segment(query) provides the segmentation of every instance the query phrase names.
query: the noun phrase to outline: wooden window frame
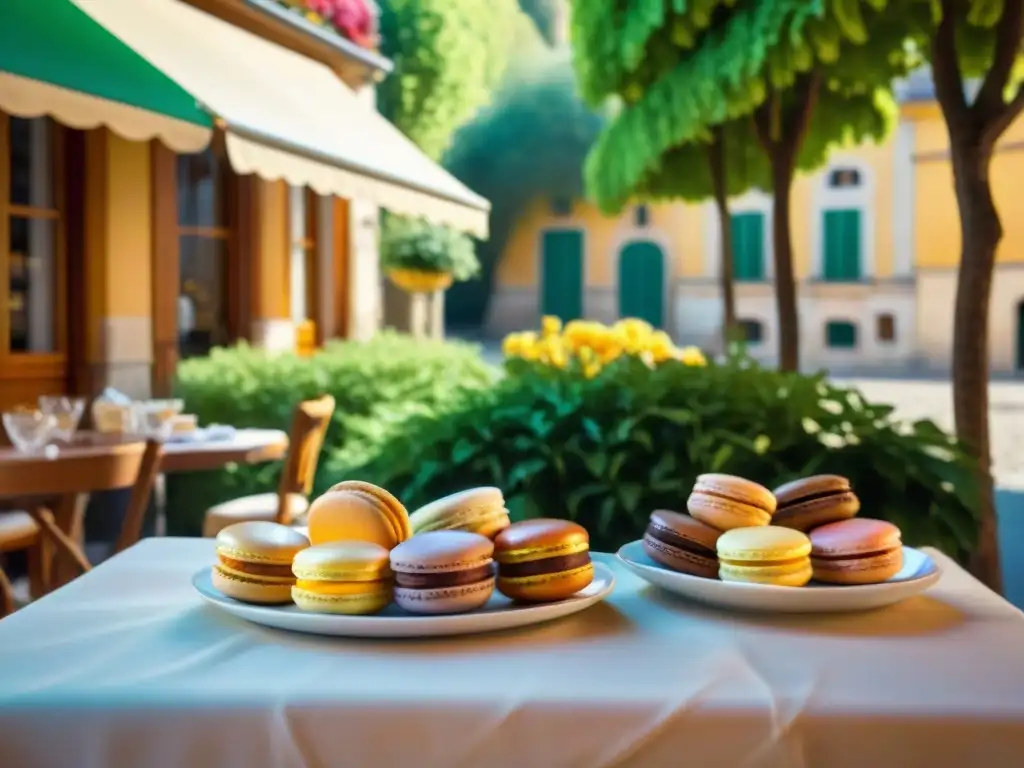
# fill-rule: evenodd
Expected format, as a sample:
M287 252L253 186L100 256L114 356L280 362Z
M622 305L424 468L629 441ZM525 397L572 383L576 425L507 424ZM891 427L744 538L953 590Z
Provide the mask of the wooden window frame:
M297 242L293 242L291 236L291 206L289 193L288 220L288 246L287 251L288 261L286 294L289 300L288 313L292 318L291 295L291 267L292 249L297 246L302 248L304 252L306 320L311 320L316 324L318 337L317 343L320 344L320 306L318 288L320 277L319 196L306 186L303 190L304 211L305 215L304 236Z
M896 316L892 313L881 313L876 316L876 335L879 342L886 344L896 343L897 337Z
M254 176L240 176L231 169L221 135L217 134L211 147L219 162L226 164L228 220L227 226L209 227L181 224L178 206L178 155L157 141L151 141L151 192L153 269L152 278L154 366L152 376L152 389L155 395L165 396L170 394L179 357L177 318L177 305L180 286L180 237L189 235L210 236L227 239L227 328L230 343L248 339L251 331L252 308L259 288L257 271L252 267L260 246L259 233L255 227L258 202L257 185L260 181Z
M54 208L48 209L11 203L10 198L10 116L0 112L0 378L27 378L68 379L68 323L67 278L68 264L67 253L68 195L66 173L66 129L50 118L51 134L50 161L53 180ZM11 352L10 345L10 256L9 252L10 220L11 216L55 221L54 289L54 350L49 352Z

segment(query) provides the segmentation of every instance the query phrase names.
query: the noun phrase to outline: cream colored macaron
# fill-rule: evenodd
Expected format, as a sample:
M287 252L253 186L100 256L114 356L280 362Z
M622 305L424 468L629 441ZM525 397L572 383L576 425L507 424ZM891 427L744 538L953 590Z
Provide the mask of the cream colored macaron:
M511 524L501 489L494 487L478 487L445 496L420 508L409 517L414 534L445 530L462 530L480 534L492 539Z

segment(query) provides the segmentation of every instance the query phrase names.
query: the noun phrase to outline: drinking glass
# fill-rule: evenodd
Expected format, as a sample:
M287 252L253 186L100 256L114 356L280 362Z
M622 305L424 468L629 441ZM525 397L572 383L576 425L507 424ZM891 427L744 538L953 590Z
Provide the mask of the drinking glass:
M32 454L40 454L45 453L57 427L57 419L52 415L46 414L38 410L23 410L2 413L2 421L4 428L14 447L20 452Z
M166 440L170 434L174 417L174 413L160 404L146 403L140 408L141 414L141 428L144 435L157 440Z
M53 435L56 439L66 442L71 442L82 417L86 403L86 398L61 396L39 396L39 408L42 413L55 417L56 425Z

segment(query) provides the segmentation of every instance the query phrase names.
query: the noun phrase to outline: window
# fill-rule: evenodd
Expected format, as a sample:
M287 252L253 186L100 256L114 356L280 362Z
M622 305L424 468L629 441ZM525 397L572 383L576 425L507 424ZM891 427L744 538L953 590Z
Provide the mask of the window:
M639 228L644 228L649 225L650 215L649 207L646 205L637 205L634 210L634 225Z
M291 187L289 193L290 243L290 304L292 321L297 324L314 317L316 304L317 226L317 212L318 196L307 188Z
M734 278L739 281L764 281L764 237L765 221L763 213L757 212L732 214L731 219L731 227L733 246Z
M763 342L763 326L760 321L752 319L741 319L738 323L742 332L742 338L748 345L755 345Z
M826 346L830 348L841 349L849 349L856 348L857 344L857 328L855 324L847 321L829 321L826 325Z
M881 314L877 316L877 336L879 341L888 342L894 342L896 339L896 330L895 317L891 314Z
M42 354L59 352L63 346L63 334L59 318L63 316L60 283L63 272L63 204L61 186L61 129L48 118L25 119L0 115L0 226L0 354Z
M182 357L207 355L213 347L229 344L230 264L232 245L231 211L233 200L232 176L226 161L210 149L202 153L177 156L177 189L178 193L180 280L178 299L178 319L179 351Z
M565 217L570 215L572 211L572 202L571 198L563 196L553 198L550 202L550 210L553 215L559 217Z
M856 209L825 210L823 217L823 276L824 280L842 282L861 280L861 211Z
M861 174L857 169L851 168L839 168L831 171L828 180L828 185L830 188L841 189L855 188L861 186Z

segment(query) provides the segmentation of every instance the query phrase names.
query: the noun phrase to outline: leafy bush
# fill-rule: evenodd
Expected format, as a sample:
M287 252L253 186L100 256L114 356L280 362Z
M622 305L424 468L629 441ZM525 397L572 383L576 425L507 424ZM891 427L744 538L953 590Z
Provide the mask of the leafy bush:
M177 394L185 399L186 411L197 414L201 423L227 423L235 426L288 429L297 402L330 393L338 403L328 432L318 474L317 488L323 490L334 453L351 463L367 455L361 445L386 440L400 422L408 417L435 418L457 401L459 392L490 387L499 372L482 360L477 349L467 344L421 340L386 332L367 342L332 342L312 357L303 358L290 354L273 354L243 345L214 351L209 357L184 360L178 368ZM231 466L222 471L173 475L168 478L169 529L177 535L194 535L200 530L202 517L207 507L234 497L276 489L280 464L259 466Z
M902 423L893 420L891 406L867 403L857 391L831 385L822 377L766 371L744 358L694 367L673 359L653 368L641 358L626 356L608 365L600 374L588 379L578 371L516 359L508 361L509 375L493 389L472 394L442 419L413 417L361 466L351 466L340 475L367 479L392 489L410 508L467 486L490 484L503 488L514 517L551 516L575 519L590 529L593 549L611 551L641 535L650 512L658 508L681 510L698 473L723 472L747 477L772 487L796 477L834 472L849 477L862 501L862 515L890 520L900 526L908 545L934 545L961 559L971 550L975 536L975 483L971 465L958 445L932 422Z
M467 235L447 227L436 226L422 220L389 215L385 218L381 243L381 265L383 269L414 270L435 273L449 273L457 281L463 281L477 276L481 270L472 239Z

